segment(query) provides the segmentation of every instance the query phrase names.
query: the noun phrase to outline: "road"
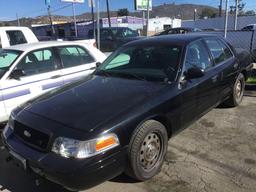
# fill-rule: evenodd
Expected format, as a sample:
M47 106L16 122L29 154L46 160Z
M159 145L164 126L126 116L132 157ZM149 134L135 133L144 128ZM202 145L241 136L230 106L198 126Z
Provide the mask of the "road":
M124 176L120 176L87 191L89 192L99 192L103 191L118 192L122 191L129 192L198 192L220 191L231 192L256 192L256 147L255 143L256 139L256 94L245 97L241 106L234 108L219 108L215 109L169 141L168 153L161 173L149 181L142 183L137 183ZM35 181L36 177L33 175L26 175L23 171L4 161L7 155L2 147L0 153L0 191L7 192L43 192L48 191L55 192L67 192L63 188L44 179L38 187Z

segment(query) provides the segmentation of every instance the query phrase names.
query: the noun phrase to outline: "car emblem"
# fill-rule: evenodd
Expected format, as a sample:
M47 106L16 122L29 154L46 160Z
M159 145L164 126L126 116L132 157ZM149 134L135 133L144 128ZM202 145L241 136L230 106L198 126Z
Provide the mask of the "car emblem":
M25 136L29 138L31 137L31 133L30 133L26 130L25 129L24 134Z

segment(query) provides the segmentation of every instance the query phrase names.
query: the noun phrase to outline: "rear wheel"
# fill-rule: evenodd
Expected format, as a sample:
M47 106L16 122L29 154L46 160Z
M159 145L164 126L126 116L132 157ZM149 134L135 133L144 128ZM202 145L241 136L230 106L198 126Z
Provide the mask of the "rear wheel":
M236 81L233 87L233 91L231 96L230 97L225 103L227 105L233 107L238 106L242 101L244 93L245 87L245 78L243 74L241 73L240 73L236 80Z
M149 120L142 124L135 132L132 137L129 147L129 166L126 172L127 174L137 180L143 181L149 179L159 173L163 164L167 149L168 143L168 135L165 126L159 122L154 120Z

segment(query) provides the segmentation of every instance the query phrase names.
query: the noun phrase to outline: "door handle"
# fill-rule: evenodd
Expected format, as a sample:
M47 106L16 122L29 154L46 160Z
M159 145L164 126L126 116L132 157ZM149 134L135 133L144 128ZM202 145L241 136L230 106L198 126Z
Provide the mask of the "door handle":
M61 75L56 75L54 76L53 76L49 79L56 79L61 77Z
M217 82L219 75L216 75L211 78L213 82Z

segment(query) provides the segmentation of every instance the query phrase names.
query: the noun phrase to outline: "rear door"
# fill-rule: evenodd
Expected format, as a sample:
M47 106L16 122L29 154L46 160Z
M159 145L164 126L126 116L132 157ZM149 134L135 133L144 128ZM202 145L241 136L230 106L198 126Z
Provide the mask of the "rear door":
M62 65L62 69L61 71L63 78L65 84L66 84L79 79L85 76L92 74L96 68L96 62L95 58L91 55L89 51L88 51L84 48L80 46L74 45L69 45L71 46L67 46L57 47L55 48L58 53L61 60Z
M14 70L23 70L24 75L18 79L15 79L10 76L2 82L2 92L3 98L7 113L10 114L11 110L22 103L43 93L52 89L63 85L63 80L61 76L60 66L54 52L52 48L44 49L33 51L25 55L21 61L17 65Z
M238 62L228 45L224 42L218 38L206 38L205 41L210 51L215 64L214 70L217 72L220 79L219 83L218 98L221 101L231 94L233 86L233 83L234 85L237 74L238 74L239 66Z

